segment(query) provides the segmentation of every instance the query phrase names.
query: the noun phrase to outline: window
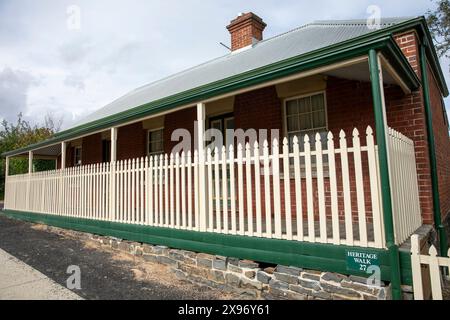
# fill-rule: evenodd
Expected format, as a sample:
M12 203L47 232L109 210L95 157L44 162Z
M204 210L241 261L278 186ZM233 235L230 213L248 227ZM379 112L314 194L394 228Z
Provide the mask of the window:
M82 148L80 147L75 147L74 150L74 166L81 166L82 164Z
M150 155L154 155L161 154L164 152L163 135L163 129L159 129L155 130L149 130L148 133L148 154Z
M297 136L299 139L300 148L303 149L302 139L307 133L313 142L316 133L320 133L322 137L322 142L326 146L327 122L325 94L323 93L316 94L285 100L286 134L292 147L293 136Z
M222 137L224 145L228 147L229 145L233 143L233 141L229 141L227 140L234 138L232 137L228 137L227 134L227 130L234 130L234 118L233 113L229 113L227 114L226 114L210 118L209 121L209 128L218 130L222 133Z

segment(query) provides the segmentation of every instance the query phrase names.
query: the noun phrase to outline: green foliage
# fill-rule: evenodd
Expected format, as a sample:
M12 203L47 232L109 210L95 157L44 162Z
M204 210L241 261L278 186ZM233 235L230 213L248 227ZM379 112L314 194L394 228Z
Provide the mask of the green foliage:
M47 116L44 123L40 125L32 125L24 119L21 113L18 116L16 123L10 123L4 119L0 125L0 154L30 145L46 139L50 137L60 129L61 121L55 122L51 116ZM28 173L28 158L24 158L11 158L9 170L10 175ZM45 160L35 159L33 162L34 171L42 171L55 169L55 161L51 160ZM0 197L4 192L5 159L1 157L0 162Z
M433 10L429 10L427 13L427 20L430 30L432 34L435 45L437 52L440 57L450 57L450 0L436 0L437 7Z

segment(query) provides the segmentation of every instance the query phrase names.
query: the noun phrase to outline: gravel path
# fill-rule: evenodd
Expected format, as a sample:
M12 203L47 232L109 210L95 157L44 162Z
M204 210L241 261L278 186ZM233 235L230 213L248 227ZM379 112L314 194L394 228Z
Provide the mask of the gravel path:
M108 300L125 299L165 299L192 299L196 300L219 299L228 299L233 298L217 290L213 290L180 281L165 266L140 262L143 260L128 255L105 249L97 249L87 241L79 240L45 231L42 226L11 219L0 214L0 248L32 267L64 287L70 274L66 272L68 267L72 265L79 266L81 271L81 290L74 290L75 293L85 299L104 299Z

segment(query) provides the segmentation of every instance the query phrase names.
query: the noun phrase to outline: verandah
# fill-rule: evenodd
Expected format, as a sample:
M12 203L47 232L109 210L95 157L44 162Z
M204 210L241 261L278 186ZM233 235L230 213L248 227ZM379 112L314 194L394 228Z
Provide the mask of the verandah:
M277 142L250 145L211 150L183 154L165 155L101 164L7 177L6 209L64 216L196 231L341 245L380 248L385 248L377 152L372 130L369 126L362 145L358 130L354 130L350 139L342 132L337 140L329 133L325 144L318 134L312 142L308 136L301 137L302 147L296 137L291 149L286 138L280 147ZM391 150L394 218L396 242L402 244L421 224L413 143L408 138L391 129L389 133L389 145Z

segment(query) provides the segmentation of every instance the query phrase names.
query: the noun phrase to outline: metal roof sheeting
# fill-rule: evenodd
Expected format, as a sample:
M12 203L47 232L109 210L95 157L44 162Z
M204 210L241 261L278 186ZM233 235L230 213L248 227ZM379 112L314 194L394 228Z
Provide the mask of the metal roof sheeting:
M337 20L335 21L317 21L257 43L250 48L237 52L233 52L221 57L136 89L91 114L71 127L74 128L148 103L186 91L233 76L297 56L336 44L375 31L368 28L366 20ZM381 20L380 28L385 28L412 19L410 18L388 18Z

